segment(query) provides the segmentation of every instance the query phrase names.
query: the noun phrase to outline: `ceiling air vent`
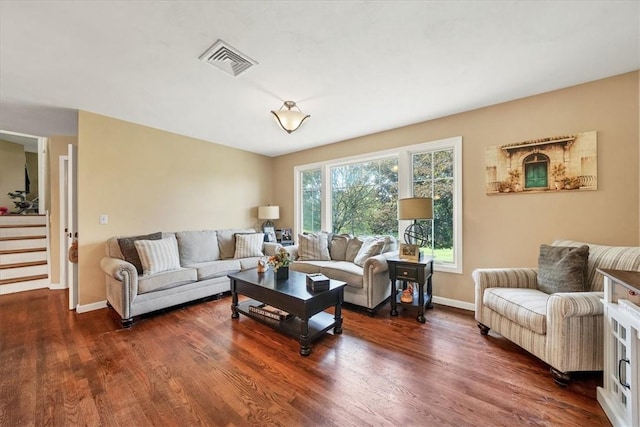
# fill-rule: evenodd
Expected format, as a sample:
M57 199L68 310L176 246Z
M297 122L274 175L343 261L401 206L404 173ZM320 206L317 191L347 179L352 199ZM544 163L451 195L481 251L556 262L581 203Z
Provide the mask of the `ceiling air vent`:
M218 40L214 45L198 58L203 61L235 76L237 76L258 63L222 40Z

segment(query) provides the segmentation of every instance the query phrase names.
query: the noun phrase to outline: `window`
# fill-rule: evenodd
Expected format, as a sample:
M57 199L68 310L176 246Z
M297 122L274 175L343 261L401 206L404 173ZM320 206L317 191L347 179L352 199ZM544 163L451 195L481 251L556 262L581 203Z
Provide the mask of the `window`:
M432 197L434 201L434 220L425 220L425 225L429 231L429 246L422 251L435 257L435 268L440 271L462 273L462 220L462 137L456 137L407 147L311 165L295 167L295 204L297 213L295 224L296 232L317 232L321 230L358 235L370 235L389 234L402 237L410 221L397 221L397 199L407 197Z

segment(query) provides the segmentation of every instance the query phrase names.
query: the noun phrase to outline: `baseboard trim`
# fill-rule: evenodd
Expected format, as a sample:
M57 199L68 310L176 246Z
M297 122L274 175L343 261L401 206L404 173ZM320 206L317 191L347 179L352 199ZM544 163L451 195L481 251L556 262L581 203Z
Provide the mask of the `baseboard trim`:
M105 300L101 301L89 304L83 305L78 304L76 307L76 312L79 313L83 313L92 311L105 308L107 307L107 302L108 301Z
M475 304L463 301L446 298L435 296L433 296L433 301L434 303L462 309L471 311L475 311Z

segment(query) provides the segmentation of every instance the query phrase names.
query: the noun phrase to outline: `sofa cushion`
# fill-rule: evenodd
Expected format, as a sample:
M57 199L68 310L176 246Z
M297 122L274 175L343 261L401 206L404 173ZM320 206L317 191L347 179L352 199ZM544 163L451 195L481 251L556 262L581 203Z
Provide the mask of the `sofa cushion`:
M333 234L331 238L330 247L330 257L332 260L343 261L345 260L348 243L350 239L350 236L345 234Z
M303 261L297 260L290 264L290 271L296 271L308 274L315 273L319 273L322 267L327 265L331 265L335 261Z
M176 238L172 237L156 240L136 240L134 243L138 251L143 269L143 275L153 274L173 270L180 269L180 265L178 249Z
M345 256L345 261L354 262L357 255L363 243L364 242L357 237L354 237L349 240Z
M303 261L307 260L331 260L328 247L328 234L324 233L319 233L317 234L300 234L299 237L298 258Z
M252 234L235 233L235 248L234 259L265 256L262 250L264 239L264 233L251 233Z
M363 267L366 260L371 257L380 254L385 246L385 242L384 238L365 238L353 262L361 267Z
M353 263L345 261L336 261L322 266L319 272L332 279L346 282L351 287L363 289L363 268Z
M216 260L220 258L220 254L218 244L216 231L212 230L204 230L202 231L184 231L176 233L180 259L180 264L184 266L190 264Z
M558 292L580 292L586 290L586 271L589 254L589 246L585 245L578 247L551 246L542 244L540 248L537 282L538 289L546 293L551 294Z
M216 231L220 253L220 259L232 259L235 254L235 234L240 233L255 233L255 229L227 229L223 230L216 230Z
M138 293L141 294L149 292L171 288L194 282L197 280L197 274L195 269L187 268L180 268L178 269L139 277L138 284Z
M521 326L542 335L546 334L546 306L550 295L535 289L525 288L487 288L483 295L483 304L492 310Z
M194 269L197 273L197 279L202 280L225 276L234 273L241 271L241 265L239 260L231 259L233 260L221 260L190 264L188 267Z
M162 232L157 232L152 234L129 237L118 238L117 240L124 260L134 265L139 274L143 274L143 270L139 255L135 246L134 242L137 240L158 240L162 238Z

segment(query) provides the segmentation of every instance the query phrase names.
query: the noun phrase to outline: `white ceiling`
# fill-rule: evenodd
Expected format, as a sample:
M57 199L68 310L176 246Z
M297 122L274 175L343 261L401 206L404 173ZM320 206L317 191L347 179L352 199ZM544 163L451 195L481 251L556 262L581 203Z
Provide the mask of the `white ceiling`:
M0 1L0 6L0 129L42 136L77 134L77 110L88 111L266 155L273 156L322 145L640 69L640 2L636 1L276 1ZM259 63L236 78L197 59L218 39L222 39ZM297 102L302 111L311 115L297 132L289 135L278 127L269 111L279 108L286 99Z

